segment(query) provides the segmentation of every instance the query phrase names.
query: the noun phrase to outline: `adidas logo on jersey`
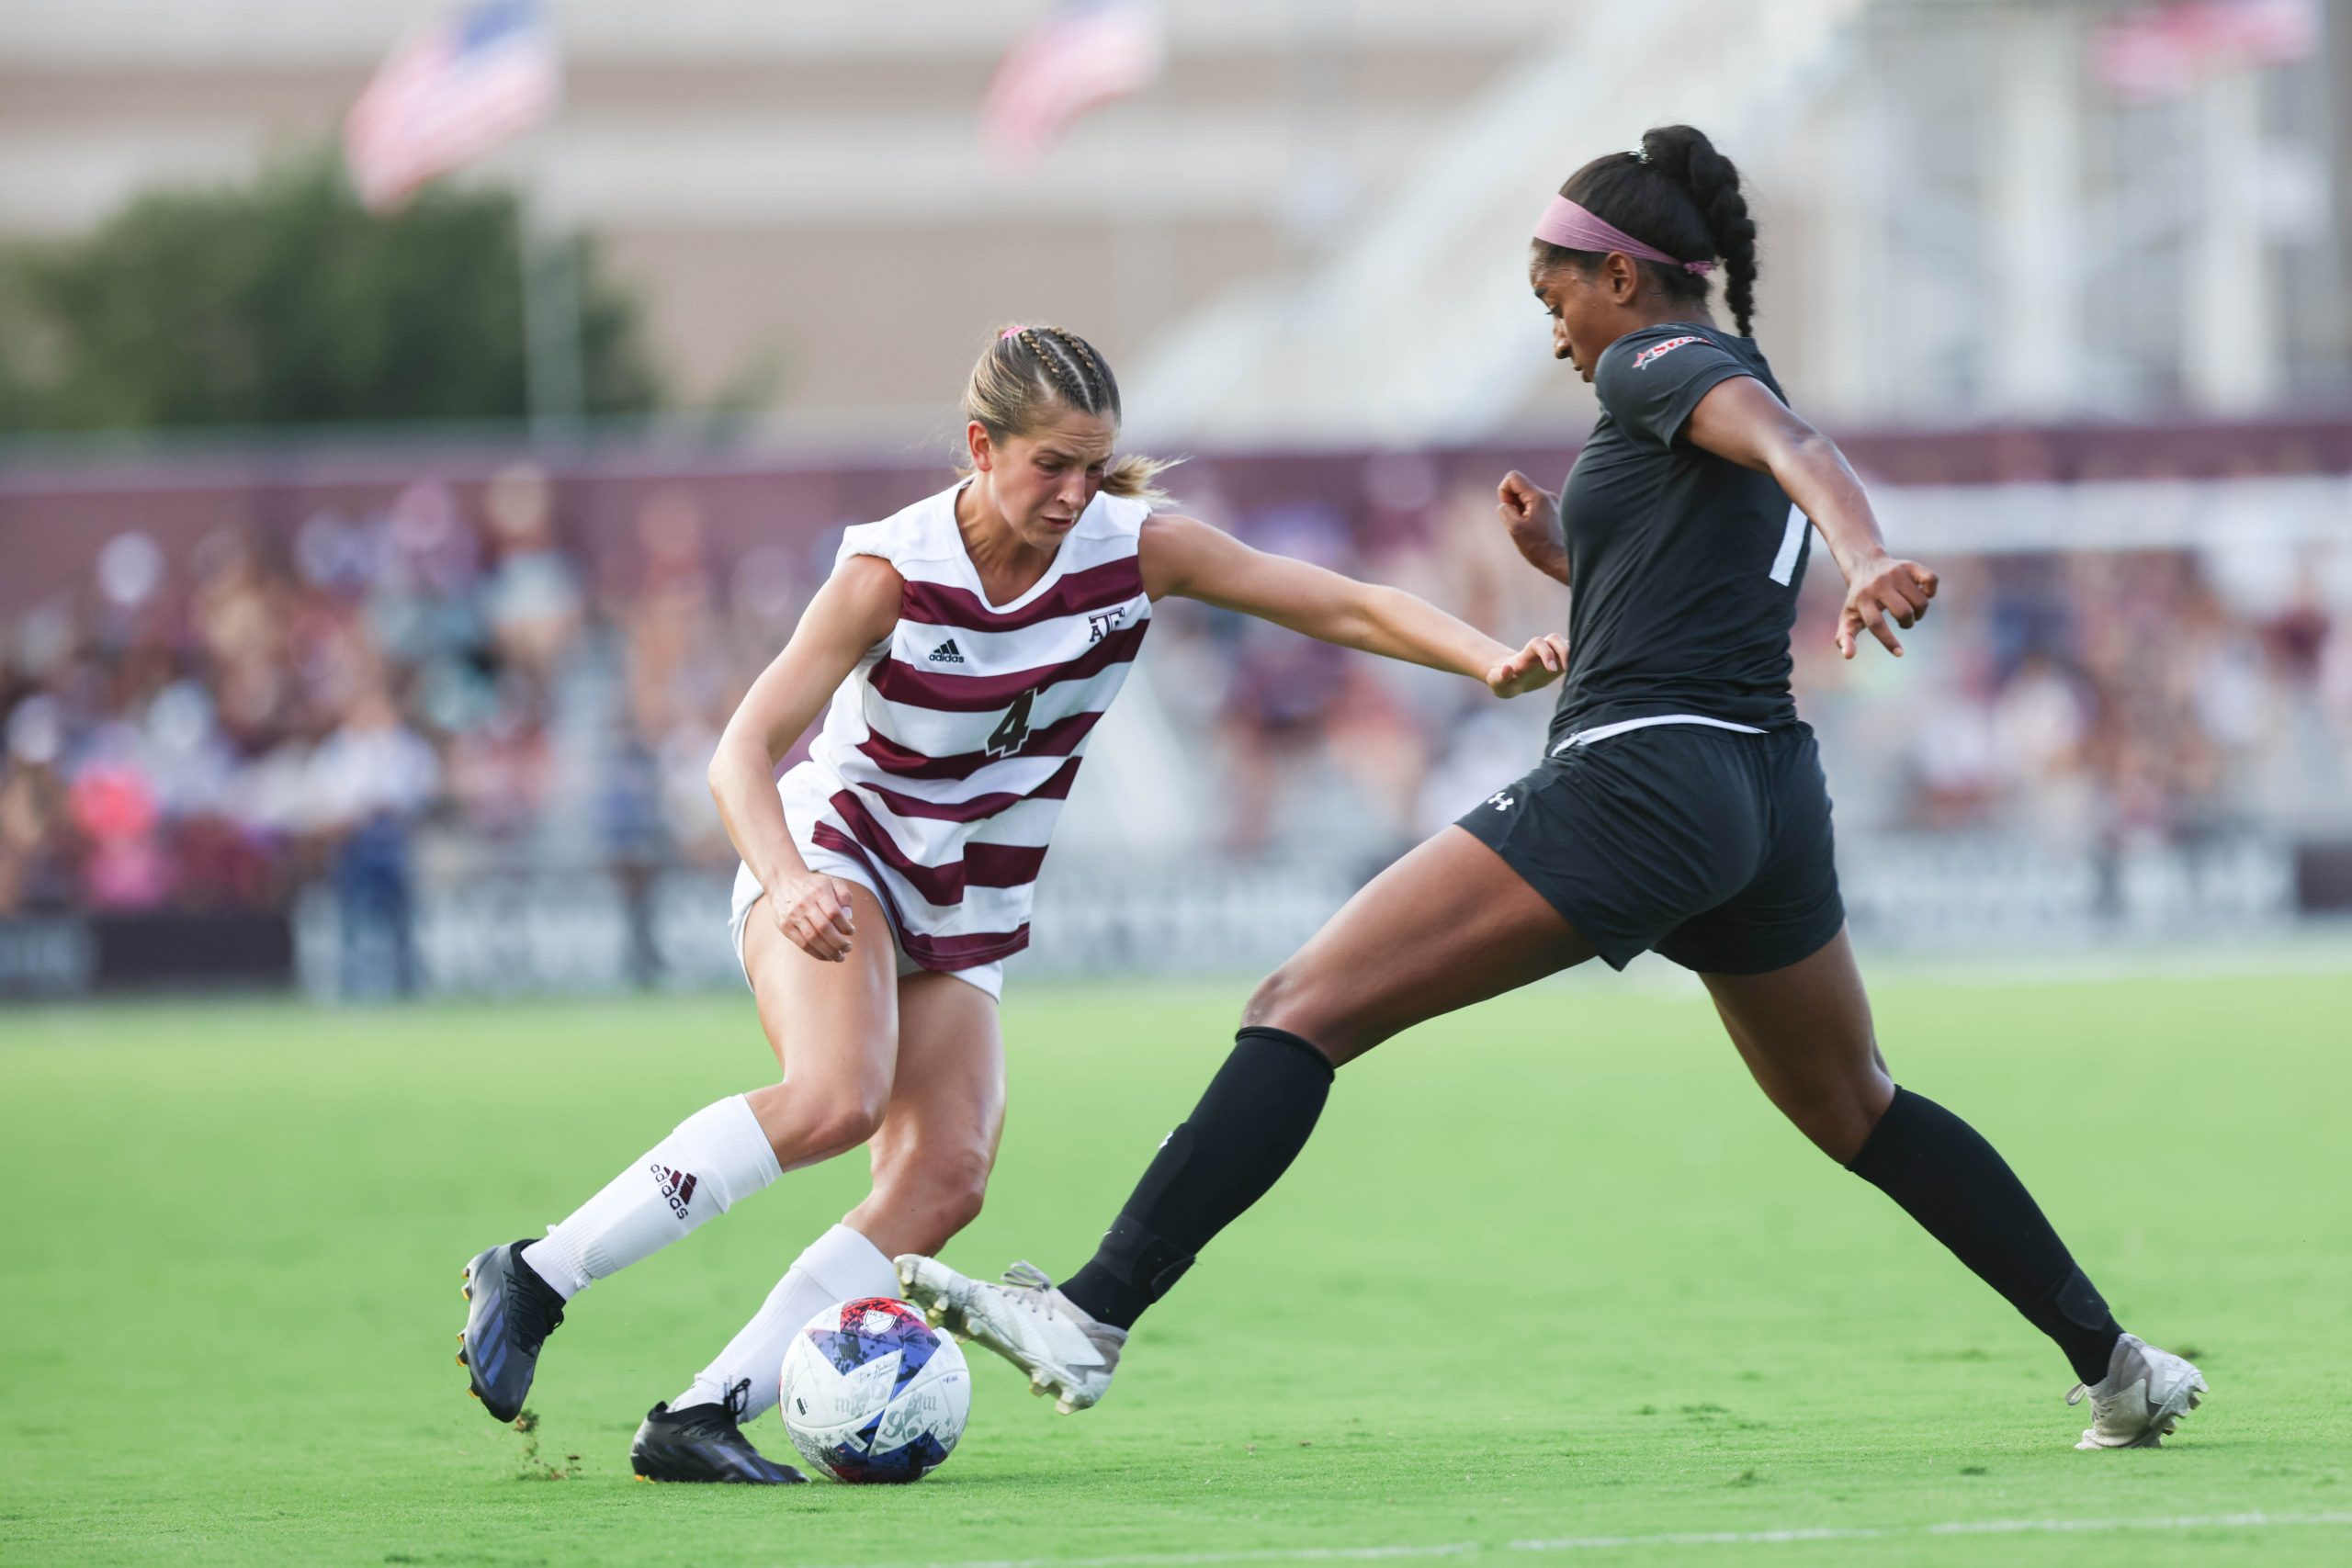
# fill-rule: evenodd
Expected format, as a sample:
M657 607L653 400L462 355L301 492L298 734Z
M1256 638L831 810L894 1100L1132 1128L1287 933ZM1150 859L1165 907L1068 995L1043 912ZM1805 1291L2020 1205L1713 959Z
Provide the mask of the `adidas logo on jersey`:
M683 1220L688 1219L688 1209L697 1184L697 1178L692 1174L655 1165L650 1168L662 1194L677 1217Z
M954 639L950 638L940 645L929 654L928 660L932 662L961 664L966 661Z

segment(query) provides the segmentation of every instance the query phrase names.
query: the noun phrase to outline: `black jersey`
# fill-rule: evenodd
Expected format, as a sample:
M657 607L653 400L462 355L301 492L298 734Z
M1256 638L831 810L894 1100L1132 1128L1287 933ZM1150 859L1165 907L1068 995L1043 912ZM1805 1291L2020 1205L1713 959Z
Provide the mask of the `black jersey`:
M1683 438L1683 426L1703 395L1726 378L1751 375L1786 400L1754 342L1699 322L1675 322L1641 329L1620 338L1600 355L1594 380L1602 412L1564 484L1560 510L1571 575L1570 659L1553 723L1553 744L1576 731L1631 718L1689 714L1770 730L1794 722L1789 640L1811 532L1773 478L1699 449Z

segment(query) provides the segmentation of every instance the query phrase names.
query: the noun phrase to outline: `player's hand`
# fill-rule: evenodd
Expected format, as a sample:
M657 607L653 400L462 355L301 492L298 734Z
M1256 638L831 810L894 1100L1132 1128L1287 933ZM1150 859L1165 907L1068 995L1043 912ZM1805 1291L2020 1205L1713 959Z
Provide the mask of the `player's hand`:
M1836 642L1843 659L1853 659L1861 631L1867 629L1894 655L1900 658L1905 650L1888 623L1908 629L1925 615L1940 581L1936 571L1912 561L1893 558L1883 554L1859 566L1851 578L1839 621Z
M1484 675L1486 682L1496 695L1507 698L1537 690L1553 682L1565 671L1568 652L1566 641L1556 634L1545 634L1531 640L1521 649L1492 665Z
M1558 497L1544 491L1518 470L1511 470L1498 485L1497 511L1515 546L1532 566L1565 582L1568 570L1558 522Z
M820 961L843 962L851 953L854 931L850 882L816 872L805 872L769 890L768 898L778 930L789 941Z

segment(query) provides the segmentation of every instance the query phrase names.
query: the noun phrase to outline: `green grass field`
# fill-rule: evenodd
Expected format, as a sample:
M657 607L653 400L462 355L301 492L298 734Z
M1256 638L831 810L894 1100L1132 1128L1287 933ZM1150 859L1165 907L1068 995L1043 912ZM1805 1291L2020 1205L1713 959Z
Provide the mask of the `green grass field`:
M2130 1326L2202 1362L2214 1396L2164 1451L2082 1455L2055 1352L1875 1191L1815 1155L1749 1088L1702 997L1575 981L1539 988L1410 1035L1342 1076L1317 1139L1291 1176L1146 1324L1103 1408L1058 1419L994 1359L976 1356L973 1422L950 1464L915 1488L661 1489L632 1483L625 1448L647 1405L679 1390L805 1241L855 1200L860 1161L791 1177L687 1242L582 1297L542 1365L532 1438L488 1421L452 1361L463 1259L558 1217L687 1111L762 1077L766 1050L740 996L324 1012L292 1004L164 1003L0 1013L0 1145L9 1156L0 1298L0 1560L354 1562L1191 1563L1391 1556L1654 1564L2352 1562L2352 976L2053 984L1884 984L1880 1028L1898 1077L1963 1111L2015 1162ZM1069 1270L1224 1052L1242 987L1015 987L1008 1011L1013 1109L990 1210L948 1255L975 1270L1020 1258Z

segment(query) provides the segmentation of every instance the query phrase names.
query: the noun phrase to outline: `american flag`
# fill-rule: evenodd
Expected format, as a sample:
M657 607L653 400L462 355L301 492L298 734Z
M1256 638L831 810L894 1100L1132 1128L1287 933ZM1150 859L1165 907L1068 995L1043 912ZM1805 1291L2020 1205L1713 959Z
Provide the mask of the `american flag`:
M427 182L466 163L550 114L561 96L561 63L556 43L537 0L476 0L408 38L384 62L348 114L345 126L345 159L362 200L379 213L399 208Z
M1058 6L1019 39L1002 59L987 90L980 110L981 136L990 156L1003 166L1017 168L1035 163L1088 109L1146 87L1160 74L1165 58L1162 17L1154 0L1074 0Z
M2211 77L2232 70L2305 58L2318 46L2320 20L2317 0L2177 0L2123 11L2098 31L2091 54L2098 78L2120 96L2152 101L2183 95Z

